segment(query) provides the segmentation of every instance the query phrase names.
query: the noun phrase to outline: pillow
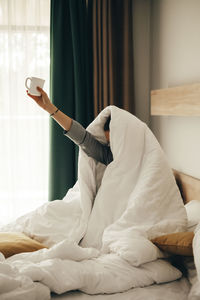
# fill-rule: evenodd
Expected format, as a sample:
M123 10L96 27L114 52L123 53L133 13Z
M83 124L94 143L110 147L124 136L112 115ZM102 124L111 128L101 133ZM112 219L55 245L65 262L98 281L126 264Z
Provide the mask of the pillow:
M32 252L46 247L40 243L30 238L24 234L23 233L15 232L0 232L0 252L2 252L6 258L18 253L27 252Z
M151 240L159 249L167 252L172 254L188 256L193 256L192 242L194 237L194 233L192 232L177 232L179 233L174 233L160 236L155 238Z
M189 202L185 205L185 206L187 214L188 220L188 231L194 231L196 227L196 226L200 221L200 201L198 200L193 200Z

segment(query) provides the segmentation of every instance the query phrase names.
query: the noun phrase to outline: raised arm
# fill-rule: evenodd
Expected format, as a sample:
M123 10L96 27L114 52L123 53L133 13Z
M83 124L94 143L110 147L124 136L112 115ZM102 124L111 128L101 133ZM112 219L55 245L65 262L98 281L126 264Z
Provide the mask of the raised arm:
M87 131L85 129L82 125L77 122L69 117L58 109L54 104L52 104L48 96L44 91L44 90L38 87L38 92L39 90L42 96L34 96L28 93L27 90L27 95L33 99L37 104L51 115L54 119L64 130L64 134L79 146L80 146L87 155L102 163L106 165L110 163L113 159L112 153L109 146L105 144L100 143L94 136Z
M37 88L41 95L42 96L34 96L28 93L28 91L27 90L27 95L33 99L37 104L51 115L51 116L64 130L69 131L71 127L72 121L72 119L57 108L50 100L48 96L44 90L39 87Z

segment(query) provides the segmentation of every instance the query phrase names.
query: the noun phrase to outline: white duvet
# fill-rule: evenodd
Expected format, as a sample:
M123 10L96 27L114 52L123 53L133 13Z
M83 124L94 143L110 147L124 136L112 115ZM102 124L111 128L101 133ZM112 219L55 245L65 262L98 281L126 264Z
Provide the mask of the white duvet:
M102 142L106 142L103 130L103 125L107 117L111 114L110 133L110 145L114 160L106 167L87 156L80 148L79 159L78 180L74 187L66 194L62 201L58 200L45 204L34 211L20 218L15 222L4 227L1 231L20 231L38 240L50 247L36 252L15 255L6 260L2 256L0 264L0 299L18 299L15 295L25 294L24 298L19 295L19 300L26 299L49 299L50 291L61 293L72 290L77 289L90 294L123 292L133 287L143 287L151 284L171 281L181 277L181 273L167 262L162 253L149 240L154 237L171 232L184 231L187 221L185 209L170 167L155 137L145 124L129 113L114 106L109 106L101 112L97 118L89 125L88 130Z

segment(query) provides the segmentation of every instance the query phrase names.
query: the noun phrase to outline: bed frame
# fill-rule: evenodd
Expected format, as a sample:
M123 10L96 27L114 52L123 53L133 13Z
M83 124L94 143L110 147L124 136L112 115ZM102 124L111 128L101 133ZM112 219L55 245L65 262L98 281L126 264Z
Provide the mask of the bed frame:
M199 200L200 202L200 179L190 176L176 170L173 170L174 175L178 186L182 196L183 200L185 204L191 201L192 200Z

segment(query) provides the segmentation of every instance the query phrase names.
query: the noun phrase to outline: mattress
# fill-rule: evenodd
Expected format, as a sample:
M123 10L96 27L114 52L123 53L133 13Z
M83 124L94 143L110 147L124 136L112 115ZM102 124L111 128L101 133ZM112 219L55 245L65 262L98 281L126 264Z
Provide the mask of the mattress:
M70 292L60 295L52 294L51 299L58 300L134 300L142 300L146 299L151 300L187 300L189 292L191 286L188 280L184 276L180 279L169 283L161 284L157 284L146 287L140 288L135 288L130 290L126 292L108 295L90 295L77 291Z

